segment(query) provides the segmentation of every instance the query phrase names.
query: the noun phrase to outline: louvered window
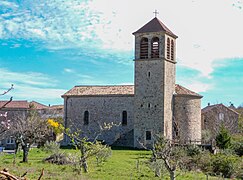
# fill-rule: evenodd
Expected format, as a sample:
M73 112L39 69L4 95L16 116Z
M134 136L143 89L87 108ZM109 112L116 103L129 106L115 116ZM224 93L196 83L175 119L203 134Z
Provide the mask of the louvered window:
M151 58L159 58L159 38L158 37L154 37L152 40L151 45Z
M167 38L167 59L170 59L170 40L171 39Z
M175 41L171 40L171 60L174 60L174 42Z
M140 43L140 59L147 59L148 57L148 39L146 38L142 38L141 42Z

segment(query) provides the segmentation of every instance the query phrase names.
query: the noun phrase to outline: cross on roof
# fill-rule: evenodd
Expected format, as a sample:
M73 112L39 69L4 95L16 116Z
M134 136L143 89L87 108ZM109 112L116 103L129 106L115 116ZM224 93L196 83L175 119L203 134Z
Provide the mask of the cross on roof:
M159 15L159 13L156 9L155 12L153 12L155 15L156 18L158 13Z

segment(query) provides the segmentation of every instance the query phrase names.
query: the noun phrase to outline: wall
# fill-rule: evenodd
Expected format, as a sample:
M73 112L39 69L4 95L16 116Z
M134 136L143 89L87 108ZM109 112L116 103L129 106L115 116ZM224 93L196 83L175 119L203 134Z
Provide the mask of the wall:
M104 123L114 123L110 130L106 130L102 132L98 139L103 140L108 144L112 144L119 138L133 129L133 122L134 124L133 117L134 107L133 103L134 97L132 96L90 96L88 97L68 97L70 98L65 97L65 107L67 110L65 117L67 119L66 124L65 122L66 127L72 127L75 123L75 127L82 129L83 135L88 136L91 140L98 135L97 134L101 132L100 126L104 128ZM89 111L89 125L83 125L84 115L84 111ZM122 112L127 110L127 125L121 125L122 119ZM133 144L133 142L127 141L127 143ZM133 141L133 135L130 140Z
M224 105L219 105L215 107L214 107L209 110L205 112L202 112L202 130L208 130L211 132L212 138L215 138L219 131L221 126L224 125L227 129L229 132L233 134L238 132L238 114L228 108L223 106ZM223 118L220 119L219 114L221 113L223 114Z
M178 95L174 97L174 119L178 129L178 135L179 135L178 139L183 142L187 142L191 140L194 141L201 141L201 100L199 97L191 96L178 96Z

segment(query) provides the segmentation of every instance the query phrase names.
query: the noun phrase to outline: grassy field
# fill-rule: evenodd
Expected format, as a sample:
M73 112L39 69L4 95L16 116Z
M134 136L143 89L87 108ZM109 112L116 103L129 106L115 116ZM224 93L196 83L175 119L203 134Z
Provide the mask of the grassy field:
M106 162L99 166L97 166L94 158L89 161L89 173L81 175L70 166L68 165L58 165L50 164L42 162L42 160L50 155L39 149L31 149L29 156L29 163L21 163L22 153L18 153L15 165L13 163L13 155L0 154L0 171L4 168L8 168L11 173L15 175L20 176L26 172L27 172L26 178L31 179L38 179L38 178L43 167L44 169L44 175L42 179L49 179L53 180L58 179L72 180L87 179L118 180L134 179L169 179L168 174L163 174L163 177L159 178L155 177L153 171L147 167L146 163L150 155L150 151L134 150L126 150L112 149L112 155ZM205 175L201 173L192 172L188 173L181 172L176 179L185 179L202 180L207 179ZM62 150L68 153L76 153L76 150ZM210 177L209 179L219 179Z

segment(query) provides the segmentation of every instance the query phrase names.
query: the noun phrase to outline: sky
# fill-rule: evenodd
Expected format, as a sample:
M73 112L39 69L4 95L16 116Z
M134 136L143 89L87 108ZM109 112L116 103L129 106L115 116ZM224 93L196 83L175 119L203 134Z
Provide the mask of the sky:
M226 105L233 103L236 107L243 104L243 0L151 0L147 1L135 0L33 0L0 0L0 92L4 91L14 84L14 89L7 95L0 98L4 100L12 96L14 100L34 100L47 105L60 104L64 103L61 95L76 85L113 85L134 84L134 40L133 33L153 18L155 9L159 11L158 18L173 32L178 36L176 48L177 52L176 83L186 87L204 96L202 100L202 108L208 104L224 103Z

